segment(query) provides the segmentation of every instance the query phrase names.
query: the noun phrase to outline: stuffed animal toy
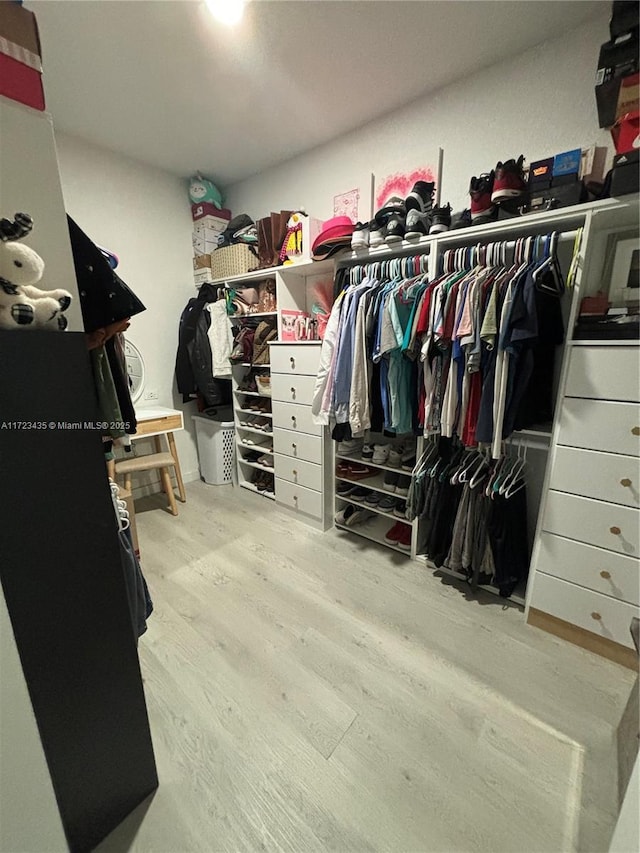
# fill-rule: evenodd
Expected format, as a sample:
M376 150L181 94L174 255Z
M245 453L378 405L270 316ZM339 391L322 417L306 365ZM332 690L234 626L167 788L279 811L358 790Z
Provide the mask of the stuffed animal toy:
M41 257L31 248L17 241L30 232L33 224L31 218L26 214L17 213L13 222L7 219L0 219L0 328L9 329L21 328L62 330L66 329L68 322L63 312L69 307L72 298L70 293L61 289L46 291L41 290L34 285L41 280L44 270L44 263Z
M287 222L287 228L281 249L279 255L280 261L285 265L293 263L293 258L298 258L302 255L303 245L302 247L303 227L302 223L307 214L303 211L295 211L289 218Z
M209 202L219 209L222 209L223 198L222 194L210 179L202 177L199 173L190 179L189 196L192 203L197 204L204 202Z

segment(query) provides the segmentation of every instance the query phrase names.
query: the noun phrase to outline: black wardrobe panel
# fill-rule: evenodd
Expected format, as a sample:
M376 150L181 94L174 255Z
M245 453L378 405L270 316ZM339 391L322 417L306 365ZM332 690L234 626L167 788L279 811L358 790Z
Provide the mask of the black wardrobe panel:
M100 434L89 429L58 429L58 422L79 423L96 420L96 403L83 333L0 331L0 505L5 509L0 534L0 577L69 846L77 852L91 849L158 785L135 642L119 555L115 516L110 496ZM55 422L54 429L21 429L11 422Z

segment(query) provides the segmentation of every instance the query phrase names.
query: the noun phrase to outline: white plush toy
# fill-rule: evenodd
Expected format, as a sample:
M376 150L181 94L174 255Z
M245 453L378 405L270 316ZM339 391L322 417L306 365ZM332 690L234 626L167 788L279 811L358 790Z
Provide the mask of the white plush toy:
M72 298L70 293L61 289L42 291L34 285L41 280L45 266L41 257L31 248L18 242L23 237L30 232L33 225L31 218L26 214L17 213L13 222L6 219L0 219L0 328L9 329L43 329L62 330L66 329L68 322L63 312L69 307Z

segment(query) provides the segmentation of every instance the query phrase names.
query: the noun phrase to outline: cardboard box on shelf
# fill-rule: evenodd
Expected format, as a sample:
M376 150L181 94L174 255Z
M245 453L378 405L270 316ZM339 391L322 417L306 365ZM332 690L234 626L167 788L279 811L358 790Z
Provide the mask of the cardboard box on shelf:
M212 272L210 268L197 269L199 270L194 271L194 281L195 285L199 287L201 285L211 281L213 277Z
M41 111L45 110L45 104L42 78L41 47L35 15L16 3L2 3L2 13L0 17L0 95Z
M192 217L195 222L207 216L211 216L229 223L232 217L231 211L224 208L217 208L214 204L207 202L196 203L191 205Z
M202 269L211 269L211 254L207 253L209 254L205 254L194 256L193 261L193 267L195 271Z
M194 255L204 255L213 253L218 248L218 234L209 230L209 234L204 236L198 232L194 231L192 235L192 243Z

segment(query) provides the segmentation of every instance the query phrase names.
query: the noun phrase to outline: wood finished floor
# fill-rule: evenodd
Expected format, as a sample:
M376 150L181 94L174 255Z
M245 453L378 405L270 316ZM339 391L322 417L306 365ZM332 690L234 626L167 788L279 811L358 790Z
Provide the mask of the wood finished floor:
M550 853L607 850L617 811L616 729L635 680L633 673L525 625L522 612L485 593L469 601L469 592L380 546L335 530L323 534L308 528L265 499L241 489L191 483L177 519L162 511L162 498L147 498L137 503L142 564L156 606L140 644L140 656L161 786L145 812L134 815L100 846L101 853L126 850L180 853L191 851L389 851L393 853L459 851Z

